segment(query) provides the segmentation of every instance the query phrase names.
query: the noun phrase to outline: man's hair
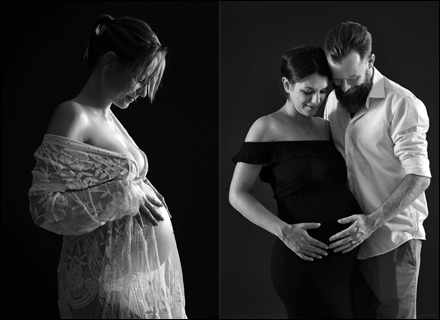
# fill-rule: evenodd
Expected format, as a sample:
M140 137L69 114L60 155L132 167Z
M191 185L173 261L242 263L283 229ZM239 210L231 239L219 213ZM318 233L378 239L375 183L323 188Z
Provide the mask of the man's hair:
M372 50L372 37L365 26L354 22L349 21L347 22L341 22L328 32L325 39L324 48L326 54L333 62L338 63L342 61L345 58L353 51L357 52L360 56L361 60L363 60L370 57Z

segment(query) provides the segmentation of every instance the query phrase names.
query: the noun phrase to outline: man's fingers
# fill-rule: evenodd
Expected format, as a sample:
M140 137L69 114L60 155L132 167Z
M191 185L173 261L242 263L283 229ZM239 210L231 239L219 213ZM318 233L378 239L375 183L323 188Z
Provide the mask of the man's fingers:
M357 219L357 215L353 215L351 216L345 217L338 220L338 223L343 224L345 224L356 221Z
M351 225L351 226L334 235L329 238L329 241L335 241L335 240L343 238L348 236L352 234L353 230L356 231L358 228L353 225Z
M342 239L331 244L330 244L329 248L332 249L339 247L346 244L347 243L349 243L350 239L349 237L346 237Z
M334 241L341 238L342 237L343 237L347 235L345 231L344 233L345 229L344 231L338 233L334 235L329 238L329 241ZM331 248L331 245L330 246Z
M334 249L335 248L333 251L336 253L346 249L350 247L351 245L351 243L349 242L347 242L337 246L333 246ZM333 247L331 246L329 246L331 247Z
M360 241L359 243L354 243L356 244L352 245L342 252L343 254L348 252L352 250L358 246L360 245Z

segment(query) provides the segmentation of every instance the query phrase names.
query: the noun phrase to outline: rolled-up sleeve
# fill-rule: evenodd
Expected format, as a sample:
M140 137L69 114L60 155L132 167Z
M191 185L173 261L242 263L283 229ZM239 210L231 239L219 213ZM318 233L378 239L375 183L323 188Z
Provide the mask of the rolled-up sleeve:
M401 98L393 104L393 112L391 122L390 131L391 137L394 143L394 154L399 159L406 174L413 174L422 176L431 177L431 173L429 167L430 163L428 158L427 147L428 144L426 138L427 132L429 128L429 120L426 108L424 104L414 96L406 96Z

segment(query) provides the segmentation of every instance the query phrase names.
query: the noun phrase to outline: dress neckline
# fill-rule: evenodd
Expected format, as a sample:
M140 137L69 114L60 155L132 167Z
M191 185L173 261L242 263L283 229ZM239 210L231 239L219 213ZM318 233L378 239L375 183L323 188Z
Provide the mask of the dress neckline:
M145 161L144 169L141 173L139 166L137 162L131 154L132 153L122 153L107 149L99 147L76 140L68 138L63 136L45 133L44 137L45 139L54 140L65 140L68 144L72 144L80 146L89 150L98 151L96 152L104 153L111 156L114 156L126 159L133 162L135 166L139 177L143 176L147 168L147 161L145 153L140 149L136 146L139 150Z
M243 143L259 143L263 144L276 143L297 143L312 142L316 142L320 143L327 142L333 142L333 140L282 140L280 141L246 141Z

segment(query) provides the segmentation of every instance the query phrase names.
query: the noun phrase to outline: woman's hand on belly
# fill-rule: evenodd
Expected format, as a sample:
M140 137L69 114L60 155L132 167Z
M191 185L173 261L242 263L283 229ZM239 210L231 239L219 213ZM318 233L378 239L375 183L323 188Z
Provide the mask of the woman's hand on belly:
M140 185L143 191L143 196L140 202L140 214L148 220L154 226L158 226L160 221L164 221L164 218L160 212L160 208L164 206L162 202L158 197L153 189L149 186L142 182L141 181Z
M145 180L143 182L153 190L155 194L159 199L163 205L167 210L168 215L171 217L171 215L169 211L168 207L165 201L165 199L157 190L151 183L148 179L145 178Z
M314 261L313 257L314 258L322 259L322 255L327 256L327 252L321 249L328 249L328 246L322 242L312 237L308 234L307 229L316 229L320 227L320 223L299 223L297 224L286 224L282 231L282 235L283 235L281 239L286 246L290 249L302 259L308 261Z
M159 208L163 206L159 201L152 198L149 198L145 197L140 203L140 214L142 214L148 221L152 223L153 226L158 226L159 222L164 220L163 216L159 213Z
M136 216L136 219L139 225L142 229L144 233L144 238L146 241L145 243L148 248L147 252L149 256L148 260L155 261L156 253L158 257L160 265L162 265L169 255L172 250L174 243L174 235L173 229L170 218L165 207L157 208L164 219L158 225L153 228L149 227L152 225L150 221L146 219L144 215L140 216L141 215ZM140 263L137 268L140 270L144 268ZM150 267L154 267L154 263L151 263Z
M168 209L157 195L157 191L150 184L141 183L141 186L144 193L144 200L140 207L141 214L146 223L150 222L155 228L150 232L154 232L156 240L156 245L153 241L148 243L149 249L150 252L154 251L157 243L157 247L160 263L161 265L171 252L174 241L173 230ZM145 225L142 220L141 226Z
M169 217L164 206L159 209L163 217L163 221L160 222L159 225L154 228L154 233L156 238L157 248L159 256L160 264L162 264L166 260L172 249L174 241L173 228ZM148 245L151 247L155 244L149 243ZM154 248L150 248L150 250L154 250Z

